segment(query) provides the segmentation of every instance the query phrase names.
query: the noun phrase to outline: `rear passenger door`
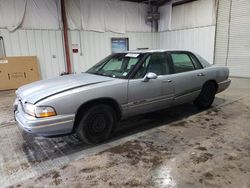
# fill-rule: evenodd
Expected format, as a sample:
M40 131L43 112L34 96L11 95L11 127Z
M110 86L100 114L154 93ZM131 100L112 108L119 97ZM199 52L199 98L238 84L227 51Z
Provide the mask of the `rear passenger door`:
M202 66L198 60L192 53L188 52L178 51L174 51L176 52L170 52L169 54L169 58L172 65L172 69L173 73L172 76L172 80L174 84L175 91L174 100L174 104L180 104L192 101L198 96L200 92L202 87L206 80L206 77L205 72Z

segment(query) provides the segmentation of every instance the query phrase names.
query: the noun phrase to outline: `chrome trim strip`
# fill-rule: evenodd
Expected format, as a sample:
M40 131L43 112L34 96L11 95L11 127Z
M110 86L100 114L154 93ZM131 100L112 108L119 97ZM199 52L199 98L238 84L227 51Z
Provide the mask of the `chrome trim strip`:
M172 100L173 98L173 96L167 95L163 95L165 96L156 97L148 99L138 101L132 102L125 104L121 105L121 106L123 109L130 108L140 107L141 106L150 104L158 102L160 102L168 100Z
M162 101L172 100L170 99L175 100L177 98L191 94L195 92L200 92L201 90L200 86L199 88L197 88L183 92L178 95L170 96L171 95L166 95L158 97L153 97L155 98L148 99L132 102L126 104L122 104L121 106L123 110L130 108L140 107L141 106L150 104L158 102L164 102Z

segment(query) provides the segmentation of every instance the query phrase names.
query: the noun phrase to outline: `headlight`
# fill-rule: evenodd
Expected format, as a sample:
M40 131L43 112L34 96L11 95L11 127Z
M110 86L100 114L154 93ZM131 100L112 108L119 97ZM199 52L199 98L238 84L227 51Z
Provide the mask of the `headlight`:
M24 106L24 111L28 114L35 117L35 106L34 105L29 103L25 103Z
M28 103L27 102L24 106L24 109L26 113L32 116L40 118L54 116L56 115L56 110L55 112L54 108L47 106L43 106L37 107L32 104Z

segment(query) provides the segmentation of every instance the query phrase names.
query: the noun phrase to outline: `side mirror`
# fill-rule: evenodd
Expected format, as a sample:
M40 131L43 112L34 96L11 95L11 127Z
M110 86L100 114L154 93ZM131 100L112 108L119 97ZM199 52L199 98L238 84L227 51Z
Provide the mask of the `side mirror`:
M150 72L146 74L143 79L143 82L147 82L151 79L157 79L157 74Z

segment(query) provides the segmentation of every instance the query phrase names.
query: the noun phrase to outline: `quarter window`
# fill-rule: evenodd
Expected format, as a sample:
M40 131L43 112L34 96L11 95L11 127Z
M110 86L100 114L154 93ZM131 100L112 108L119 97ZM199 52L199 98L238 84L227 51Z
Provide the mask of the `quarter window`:
M185 72L194 70L195 68L193 64L191 59L188 54L180 53L171 53L172 63L173 61L174 72L177 73Z

